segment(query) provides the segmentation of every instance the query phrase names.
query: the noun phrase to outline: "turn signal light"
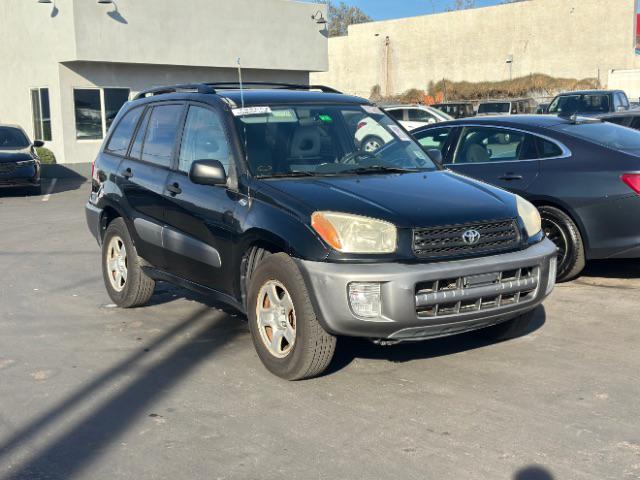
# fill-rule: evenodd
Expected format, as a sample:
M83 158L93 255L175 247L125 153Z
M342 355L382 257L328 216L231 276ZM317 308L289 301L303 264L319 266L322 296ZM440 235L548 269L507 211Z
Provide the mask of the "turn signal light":
M640 195L640 174L625 174L620 178L635 192Z
M336 250L342 250L342 243L339 234L331 222L320 212L315 212L312 216L312 226L316 232L320 235L323 240Z

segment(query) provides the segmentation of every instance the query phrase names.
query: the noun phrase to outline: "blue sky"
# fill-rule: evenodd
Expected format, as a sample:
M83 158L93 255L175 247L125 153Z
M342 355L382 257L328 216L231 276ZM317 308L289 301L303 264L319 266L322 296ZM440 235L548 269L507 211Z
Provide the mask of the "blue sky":
M443 11L453 3L453 0L345 0L345 3L356 6L360 8L376 20L380 20L428 14ZM480 7L494 5L502 2L499 0L476 0L476 5ZM335 0L338 4L340 0Z

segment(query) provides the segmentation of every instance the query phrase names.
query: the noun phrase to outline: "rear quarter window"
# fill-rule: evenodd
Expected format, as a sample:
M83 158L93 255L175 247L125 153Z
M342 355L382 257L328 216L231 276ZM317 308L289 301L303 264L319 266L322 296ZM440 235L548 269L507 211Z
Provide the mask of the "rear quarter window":
M639 131L606 122L595 122L591 123L571 124L557 125L555 129L569 135L616 150L640 150L640 133Z
M142 107L138 107L130 110L124 115L117 125L110 139L106 148L106 151L118 155L126 155L128 148L142 112Z

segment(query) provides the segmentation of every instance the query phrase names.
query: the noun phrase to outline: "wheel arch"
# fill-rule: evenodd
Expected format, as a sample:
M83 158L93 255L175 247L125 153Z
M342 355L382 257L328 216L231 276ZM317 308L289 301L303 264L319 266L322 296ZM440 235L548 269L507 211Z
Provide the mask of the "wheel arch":
M549 207L555 208L559 210L569 217L574 223L576 225L581 236L582 241L585 248L585 254L589 257L590 248L588 235L586 233L586 228L578 215L576 215L573 209L559 199L546 197L538 197L529 199L532 204L538 208Z

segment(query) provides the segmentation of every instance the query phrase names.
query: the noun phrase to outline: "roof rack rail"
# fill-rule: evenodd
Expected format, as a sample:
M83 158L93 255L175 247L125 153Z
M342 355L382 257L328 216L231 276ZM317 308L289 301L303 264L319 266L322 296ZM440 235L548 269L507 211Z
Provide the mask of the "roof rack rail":
M241 87L249 89L263 87L279 89L302 90L318 90L324 93L331 93L342 94L342 92L327 86L321 85L308 85L287 83L275 82L243 82ZM213 82L205 84L211 87L218 89L240 89L240 82Z
M175 85L158 87L145 90L138 93L133 99L136 100L150 96L173 93L184 92L193 92L205 94L215 94L216 90L211 85L204 83L194 83L192 84L179 84Z

